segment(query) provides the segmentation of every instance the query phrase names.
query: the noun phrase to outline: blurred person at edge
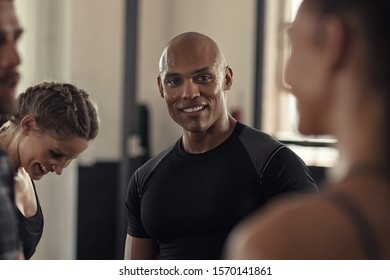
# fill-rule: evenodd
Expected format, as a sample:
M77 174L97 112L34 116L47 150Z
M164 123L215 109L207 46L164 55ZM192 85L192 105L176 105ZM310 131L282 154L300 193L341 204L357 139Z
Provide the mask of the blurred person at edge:
M13 1L11 0L0 0L0 115L13 114L15 109L15 94L17 85L19 81L19 76L17 68L21 61L19 53L17 49L17 43L23 31L17 17ZM0 144L0 259L23 259L23 256L18 223L15 205L14 182L14 173L12 165L6 153Z
M322 196L280 200L269 205L266 210L255 214L243 222L233 231L226 245L226 259L390 259L390 147L389 143L390 127L390 0L304 0L293 23L288 31L292 45L291 55L286 69L286 80L297 99L300 117L299 122L299 129L301 133L320 135L332 134L338 139L337 145L340 152L340 164L329 175L326 191Z

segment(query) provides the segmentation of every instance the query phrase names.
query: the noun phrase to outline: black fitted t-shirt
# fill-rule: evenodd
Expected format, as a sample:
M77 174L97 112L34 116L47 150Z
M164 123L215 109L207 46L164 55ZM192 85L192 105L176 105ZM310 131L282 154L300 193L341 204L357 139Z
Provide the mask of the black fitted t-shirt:
M128 235L140 238L151 238L158 243L159 259L220 259L225 239L233 227L243 218L276 195L296 191L319 191L311 174L301 159L289 149L266 134L237 122L234 132L224 143L206 153L194 154L186 153L181 147L181 138L177 143L148 162L137 170L130 179L126 203L128 218Z

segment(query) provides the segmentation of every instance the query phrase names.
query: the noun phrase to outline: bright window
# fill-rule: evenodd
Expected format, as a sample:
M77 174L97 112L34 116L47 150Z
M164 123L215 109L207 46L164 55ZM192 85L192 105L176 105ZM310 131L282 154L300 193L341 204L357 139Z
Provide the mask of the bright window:
M279 0L281 1L268 0L266 4L265 58L264 96L264 130L287 144L305 161L307 165L316 166L332 167L336 164L339 155L337 150L331 146L336 142L331 136L311 137L303 136L297 131L298 113L296 109L296 99L289 91L284 81L284 71L290 52L290 48L286 32L286 28L294 19L302 0Z

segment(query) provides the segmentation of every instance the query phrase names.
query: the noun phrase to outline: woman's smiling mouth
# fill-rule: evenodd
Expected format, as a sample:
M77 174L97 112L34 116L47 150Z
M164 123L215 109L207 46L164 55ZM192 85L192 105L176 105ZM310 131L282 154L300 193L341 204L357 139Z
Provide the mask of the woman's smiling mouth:
M49 171L44 165L40 164L39 165L42 172L43 170L44 175L45 174L49 173Z

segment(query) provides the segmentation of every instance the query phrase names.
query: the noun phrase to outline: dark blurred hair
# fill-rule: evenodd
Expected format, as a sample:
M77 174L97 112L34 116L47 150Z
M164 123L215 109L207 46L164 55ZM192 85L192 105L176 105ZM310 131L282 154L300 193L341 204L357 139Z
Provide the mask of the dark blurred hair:
M356 33L362 36L367 52L367 56L365 60L367 64L365 70L371 87L375 87L380 94L385 106L385 136L388 140L390 136L390 35L390 0L304 0L302 5L319 16L319 20L323 17L331 15L340 18L345 26L347 32L351 34ZM390 148L385 152L388 158L386 162L390 163Z
M358 25L359 31L367 45L368 53L368 73L373 85L388 92L390 88L390 81L389 77L390 71L390 0L304 0L304 5L321 16L334 15L342 19L346 26L347 30L353 28L350 19L353 18Z

